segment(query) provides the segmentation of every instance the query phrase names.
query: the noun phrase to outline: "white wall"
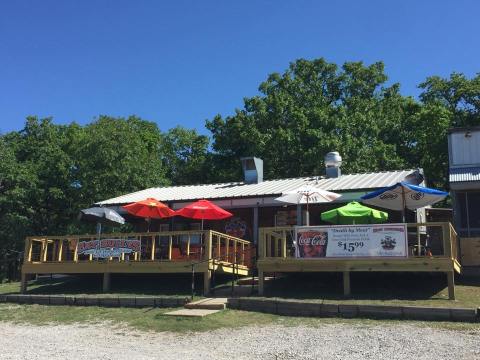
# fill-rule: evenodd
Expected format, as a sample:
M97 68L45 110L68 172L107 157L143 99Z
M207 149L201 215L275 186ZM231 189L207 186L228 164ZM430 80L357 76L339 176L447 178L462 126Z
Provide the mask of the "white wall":
M449 159L451 168L457 167L480 166L480 130L475 130L469 131L465 130L465 131L449 133Z

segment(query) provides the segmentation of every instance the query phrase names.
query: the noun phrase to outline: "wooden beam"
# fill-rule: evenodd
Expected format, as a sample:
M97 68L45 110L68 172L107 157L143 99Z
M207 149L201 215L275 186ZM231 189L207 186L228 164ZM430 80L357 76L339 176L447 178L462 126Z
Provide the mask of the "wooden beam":
M278 242L280 240L276 237L274 237L272 238L273 242L273 251L274 257L279 257L278 250Z
M264 272L260 270L258 272L258 295L263 296L264 294Z
M209 230L208 232L206 244L206 259L212 259L212 244L213 238L212 231Z
M48 249L48 240L46 239L45 238L42 242L41 258L44 263L47 259Z
M452 271L448 271L450 272L447 272L448 293L450 301L451 300L455 300L455 289L454 272Z
M244 265L245 265L245 245L243 242L241 245L241 264Z
M23 294L25 294L27 290L27 284L28 286L27 278L27 274L23 271L22 270L21 277L21 281L20 292Z
M450 232L449 223L443 223L442 226L442 236L443 240L444 256L450 258L452 257Z
M258 249L258 254L259 258L264 258L265 256L265 232L262 227L259 230Z
M103 274L103 284L102 288L104 293L110 292L111 280L111 274L106 272L104 273Z
M95 261L91 262L87 261L71 262L64 261L60 263L56 262L38 263L40 262L26 263L23 266L22 271L28 274L33 274L37 273L44 274L102 274L106 272L111 273L137 273L141 274L146 273L191 273L191 263L196 261L170 261L166 260L162 261L117 262ZM203 272L208 268L208 263L207 262L196 265L196 272Z
M79 239L75 239L76 243L74 253L74 261L77 262L78 260L78 251Z
M351 291L350 276L350 272L348 271L344 271L343 274L343 288L344 296L346 297L350 297L351 295Z
M225 256L224 260L227 261L228 261L229 255L229 248L230 242L228 238L225 238Z
M155 237L156 236L152 235L152 241L151 256L151 260L155 260L155 249L156 251L155 246L156 246L155 241Z
M203 274L204 274L204 296L207 296L210 292L211 273L211 271L207 269Z
M63 240L60 240L59 246L58 249L59 249L58 252L58 261L62 261L63 244Z
M33 243L30 238L26 238L25 240L24 255L24 260L30 262L31 260L32 253L32 249Z
M269 258L259 259L257 263L258 269L267 272L320 272L324 271L329 272L358 271L369 272L379 271L406 272L445 272L454 270L454 262L448 258L423 258L391 259L314 259L278 258Z

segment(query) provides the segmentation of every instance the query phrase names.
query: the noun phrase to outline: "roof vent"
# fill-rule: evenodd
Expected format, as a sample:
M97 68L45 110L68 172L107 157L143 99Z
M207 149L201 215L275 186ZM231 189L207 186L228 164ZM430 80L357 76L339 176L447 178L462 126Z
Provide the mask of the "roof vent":
M259 183L263 181L263 160L255 157L243 157L241 159L244 176L244 182L250 184L255 183Z
M342 163L342 158L338 152L330 152L325 155L324 159L326 170L326 174L327 178L337 178L341 176L341 172L340 168Z

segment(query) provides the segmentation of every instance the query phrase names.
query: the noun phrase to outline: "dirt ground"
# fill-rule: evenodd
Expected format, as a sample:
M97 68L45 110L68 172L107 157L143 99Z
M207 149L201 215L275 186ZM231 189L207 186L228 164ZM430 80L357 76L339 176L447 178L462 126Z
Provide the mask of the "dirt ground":
M408 325L365 325L327 324L316 327L298 326L285 327L280 325L254 326L232 329L222 329L208 332L174 333L164 332L160 333L139 331L123 326L108 324L82 324L41 326L0 322L0 343L1 359L180 359L286 359L390 359L466 359L471 360L480 359L480 331L457 331Z

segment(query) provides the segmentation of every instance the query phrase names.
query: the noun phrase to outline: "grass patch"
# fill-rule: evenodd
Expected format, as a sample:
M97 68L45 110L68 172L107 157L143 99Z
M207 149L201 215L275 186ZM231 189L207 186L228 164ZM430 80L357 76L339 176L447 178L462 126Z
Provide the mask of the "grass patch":
M250 325L272 324L276 320L274 315L227 310L204 318L189 318L165 316L164 313L173 310L162 308L115 308L55 306L33 305L0 304L0 321L7 321L17 323L26 323L38 325L56 324L97 323L110 322L115 325L124 325L141 330L158 332L163 331L179 332L196 331L206 331L224 328L235 328Z
M291 273L267 282L265 290L266 297L273 297L285 299L299 299L316 302L347 304L400 305L444 307L458 307L475 308L480 307L480 278L463 278L457 275L456 282L456 301L448 300L448 290L446 286L446 276L442 274L418 273L351 273L352 297L346 300L343 296L343 284L341 274L337 273Z
M145 295L160 296L172 296L191 297L191 274L143 274L139 275L117 274L111 274L111 293L102 293L102 275L96 274L86 274L84 275L71 275L67 276L57 275L53 277L47 276L40 277L36 280L29 281L27 294L69 295L110 296L140 296ZM19 282L8 283L0 284L0 294L12 294L19 293L20 286ZM195 298L201 298L203 289L203 279L200 273L195 280Z
M161 332L165 331L181 333L193 331L210 331L220 329L231 329L249 326L279 325L288 327L295 326L304 326L319 327L328 324L342 324L353 326L403 325L408 324L415 326L425 326L452 330L480 332L478 324L438 322L421 322L390 320L376 320L364 319L318 318L290 317L251 312L232 310L227 310L202 318L189 318L165 316L164 313L172 309L146 308L148 309L121 308L81 307L59 306L0 304L0 321L40 325L63 324L91 324L108 322L115 326L126 326L139 330Z

